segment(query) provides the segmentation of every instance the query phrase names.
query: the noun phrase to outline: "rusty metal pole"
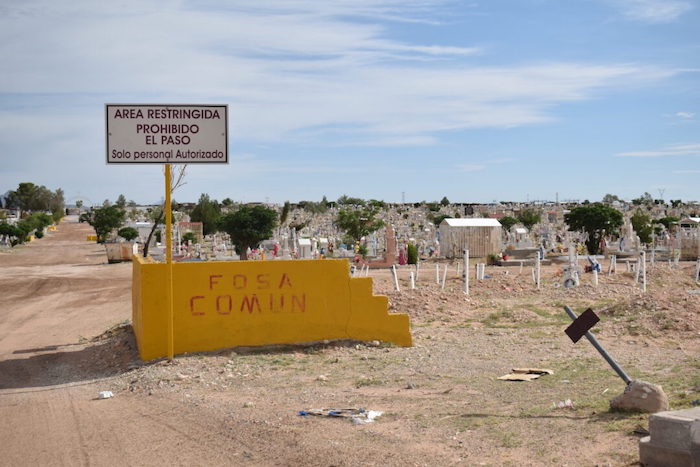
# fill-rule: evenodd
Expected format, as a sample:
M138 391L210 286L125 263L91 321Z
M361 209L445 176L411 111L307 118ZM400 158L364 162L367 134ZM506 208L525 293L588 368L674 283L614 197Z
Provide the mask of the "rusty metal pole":
M615 371L623 380L627 385L632 381L629 377L625 372L617 363L606 351L589 330L585 334L585 336L589 341L610 365ZM572 309L567 306L563 307L572 320L576 320L578 317Z

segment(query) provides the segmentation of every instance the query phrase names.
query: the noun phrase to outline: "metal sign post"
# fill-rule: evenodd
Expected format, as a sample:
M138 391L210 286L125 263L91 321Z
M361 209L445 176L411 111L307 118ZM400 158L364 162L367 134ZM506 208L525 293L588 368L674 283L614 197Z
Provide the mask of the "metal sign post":
M108 164L131 164L154 163L165 164L165 197L166 249L165 254L167 267L165 296L166 310L167 356L172 361L174 354L174 325L171 194L172 190L171 164L212 163L228 163L228 105L194 104L105 104L106 124L106 160Z
M629 377L617 363L605 350L590 331L586 331L584 335L589 341L610 365L628 386L631 381ZM564 309L571 319L575 321L579 318L571 308L565 305ZM594 320L592 324L596 324Z
M174 322L173 299L173 284L172 255L172 223L171 200L171 164L165 164L165 210L166 232L166 255L167 273L166 277L167 287L167 296L166 300L168 313L167 321L168 353L168 359L172 360L174 356Z

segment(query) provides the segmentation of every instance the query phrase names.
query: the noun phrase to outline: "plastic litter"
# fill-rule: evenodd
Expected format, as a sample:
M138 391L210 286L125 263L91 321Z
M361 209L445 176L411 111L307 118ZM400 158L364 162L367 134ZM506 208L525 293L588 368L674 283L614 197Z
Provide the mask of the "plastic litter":
M336 418L342 418L349 419L354 424L366 424L374 422L374 420L383 414L383 411L368 410L361 408L331 409L325 409L316 409L302 410L298 412L298 416L316 416Z
M114 397L113 393L110 391L101 391L100 393L99 391L98 399L106 399Z
M553 408L558 409L556 408L561 409L565 408L574 409L574 404L572 400L570 399L566 399L565 401L561 401L557 403L553 403Z

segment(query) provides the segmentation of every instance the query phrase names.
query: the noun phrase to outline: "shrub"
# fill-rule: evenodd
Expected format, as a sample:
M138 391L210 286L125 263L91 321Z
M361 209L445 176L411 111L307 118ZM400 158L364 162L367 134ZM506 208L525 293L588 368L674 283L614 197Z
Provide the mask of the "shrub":
M407 260L408 264L417 264L418 256L418 250L416 245L411 243L409 243L407 247Z
M131 241L138 237L139 235L138 231L135 228L131 227L125 227L118 230L118 235L128 241Z
M181 239L183 244L186 244L191 241L194 245L197 241L196 235L192 232L186 232L182 237Z

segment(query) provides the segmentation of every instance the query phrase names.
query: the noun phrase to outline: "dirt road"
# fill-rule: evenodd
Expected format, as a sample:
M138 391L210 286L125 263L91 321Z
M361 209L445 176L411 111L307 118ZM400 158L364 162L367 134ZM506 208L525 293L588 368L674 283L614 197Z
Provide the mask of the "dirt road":
M395 292L387 271L372 271L376 291L390 296L392 310L410 314L415 347L401 348L352 342L304 347L293 346L243 349L179 356L173 361L139 362L128 323L131 312L131 263L107 265L103 247L86 241L90 227L67 218L55 232L31 244L0 253L0 465L339 465L635 465L640 430L648 426L648 415L609 412L607 402L625 386L586 343L572 344L562 331L569 322L560 309L563 302L579 310L590 305L601 313L597 336L632 377L663 384L674 408L690 407L700 396L700 296L686 293L694 287L689 264L679 269L658 265L649 272L649 291L643 295L626 274L601 278L601 284L566 291L553 285L558 281L556 267L543 270L544 286L539 292L518 269L488 269L489 280L474 282L467 298L455 273L442 291L431 277L422 277L416 290L408 290L407 271L401 271L403 292ZM298 416L298 410L347 407L381 410L385 413L373 424L355 425L346 420ZM516 367L545 367L555 372L530 383L508 383L495 379ZM555 402L572 399L574 408L557 409ZM99 391L112 390L114 398L97 400Z
M130 318L131 263L107 265L104 247L86 241L86 236L93 232L89 226L67 219L62 222L57 231L40 240L0 255L0 402L0 465L211 465L224 463L230 459L229 439L222 436L216 420L163 398L116 397L108 400L97 400L98 393L107 387L113 374L122 374L124 364L135 360L136 356L129 338L121 349L102 349L106 344L85 342L106 329Z

